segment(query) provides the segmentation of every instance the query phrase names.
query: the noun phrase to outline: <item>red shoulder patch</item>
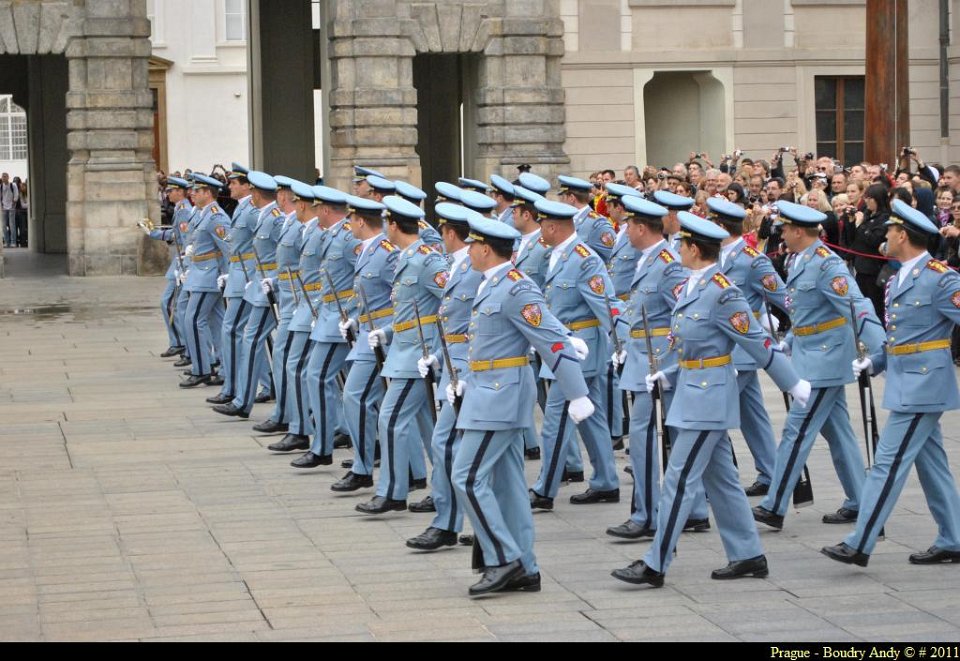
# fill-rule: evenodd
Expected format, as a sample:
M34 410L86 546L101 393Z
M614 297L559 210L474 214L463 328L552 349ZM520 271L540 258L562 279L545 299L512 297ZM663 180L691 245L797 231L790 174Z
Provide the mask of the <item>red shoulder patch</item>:
M957 292L956 292L952 295L951 300L955 307L960 308L960 291L959 291Z
M778 286L777 277L772 274L768 274L770 275L763 276L761 280L763 286L767 291L774 292L778 291Z
M950 269L947 266L941 262L936 260L930 260L927 264L927 268L935 272L940 273L944 273Z
M831 283L831 288L840 296L846 296L849 290L849 285L846 277L841 276L833 279Z
M587 247L582 244L578 244L575 249L575 252L583 258L586 258L590 256L590 252Z
M185 233L187 232L189 228L189 224L186 222L181 222L179 226L179 227L181 233Z
M387 240L382 240L379 246L388 252L393 252L396 248L392 243Z
M745 246L742 253L746 254L752 258L755 259L762 254L754 248L750 246Z
M613 247L615 243L615 238L613 234L609 232L603 232L601 235L601 243L606 247Z
M605 292L605 282L601 276L597 275L590 279L589 284L590 289L597 295L603 295Z
M667 250L662 250L658 257L664 262L668 264L675 262L675 259L671 253Z
M816 249L815 254L822 258L830 257L832 253L828 249L824 247L820 247Z
M441 289L445 288L448 280L448 274L446 271L442 271L435 274L434 281L437 285Z
M731 287L732 285L728 279L721 273L717 273L711 278L712 282L722 289L726 289Z
M530 325L538 329L542 321L542 312L540 306L537 304L531 304L524 307L521 311L522 318Z
M515 282L519 282L519 281L523 280L523 274L519 271L515 269L511 269L506 275L509 279Z
M740 334L745 335L749 332L750 322L748 314L744 312L735 312L730 318L730 322L733 328Z
M217 225L214 229L215 234L222 240L226 239L227 233L227 228L222 225Z

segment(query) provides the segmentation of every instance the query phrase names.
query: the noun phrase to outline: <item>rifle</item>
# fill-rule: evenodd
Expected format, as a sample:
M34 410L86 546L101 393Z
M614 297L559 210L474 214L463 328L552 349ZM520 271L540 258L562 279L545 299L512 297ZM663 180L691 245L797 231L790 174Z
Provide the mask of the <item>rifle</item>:
M876 417L876 411L871 378L868 370L863 370L858 379L858 384L867 460L866 467L868 474L874 460L879 440L879 432ZM868 356L865 344L861 341L857 320L857 316L854 302L850 299L849 303L853 332L858 359L862 361ZM885 537L885 528L882 528L878 534L878 539L882 541Z
M427 401L434 424L437 422L437 415L435 403L435 389L436 379L431 366L427 375L424 379L425 386L427 391ZM416 300L412 300L416 319L416 324L423 357L425 360L431 355L425 341L418 305Z
M455 393L459 384L459 370L453 365L448 346L446 341L444 328L442 324L442 321L438 315L437 325L445 366L450 376L450 383ZM455 398L453 405L454 410L458 416L462 405L462 396L457 395Z
M362 285L358 283L357 290L363 310L366 314L369 331L373 332L377 330L374 324L372 316L373 312L370 308L368 302L365 292ZM378 372L382 373L386 358L383 351L383 347L378 345L374 350ZM381 377L384 383L385 389L389 387L389 383L385 377Z
M812 482L809 469L807 464L805 464L800 478L795 486L792 497L793 504L795 508L799 508L812 505L814 501ZM775 340L780 341L779 334L772 333L772 318L773 320L771 305L768 296L764 293L763 297L764 303L764 308L768 318L768 322L771 326L771 334ZM791 406L791 401L788 393L784 392L782 393L786 411L789 413Z
M659 429L661 440L661 471L665 472L671 448L668 430L666 423L666 414L659 381L650 393L653 401L653 408L658 411ZM650 328L645 304L641 304L641 312L643 328L648 359L649 374L656 374L660 369L653 348Z
M614 349L618 356L623 352L623 345L617 332L616 324L617 324L616 315L611 303L609 296L605 296L605 300L609 318L611 323L612 341L614 345ZM625 365L621 364L617 367L618 376L621 376Z
M347 322L349 318L344 309L337 293L336 290L335 284L329 271L324 271L333 294L333 296L337 306L341 322ZM348 327L346 339L351 348L356 344L356 338L352 329Z

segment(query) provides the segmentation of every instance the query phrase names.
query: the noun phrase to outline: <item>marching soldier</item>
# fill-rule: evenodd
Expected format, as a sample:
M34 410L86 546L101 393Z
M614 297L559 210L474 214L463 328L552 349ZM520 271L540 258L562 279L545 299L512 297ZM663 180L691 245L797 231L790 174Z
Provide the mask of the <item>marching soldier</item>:
M459 187L464 190L470 190L484 195L488 195L492 188L482 181L463 177L459 177L458 180Z
M466 208L487 217L492 217L496 207L496 202L491 198L474 190L466 190L461 194L460 203Z
M229 262L228 271L218 276L217 283L226 301L226 310L220 331L222 338L221 373L223 382L220 394L206 399L208 403L217 405L229 403L236 395L238 360L241 349L242 333L250 313L250 306L244 299L245 288L251 281L250 274L254 271L252 244L257 214L252 204L251 186L247 177L249 170L235 163L227 178L231 198L238 202L232 216L228 237L229 251L227 255Z
M354 166L355 175L353 181L354 187L353 194L358 197L364 198L368 198L373 190L372 186L367 183L367 179L371 176L373 176L385 179L384 175L377 171L372 169L360 166Z
M274 412L268 420L254 427L254 431L267 434L288 432L291 413L290 381L286 368L293 340L289 327L301 295L296 278L299 273L300 254L303 247L306 222L314 218L313 207L315 196L312 187L300 182L294 182L291 187L294 205L293 213L287 215L281 230L276 252L277 274L275 278L268 278L263 281L264 291L271 290L278 300L280 312L272 367L276 389L276 404Z
M549 192L551 187L549 182L545 179L537 175L530 172L524 172L519 175L518 180L521 187L545 197Z
M573 219L578 211L569 205L545 200L535 202L544 241L552 247L549 269L545 281L545 299L550 310L572 333L571 342L584 362L581 366L593 403L603 403L602 381L604 360L609 355L607 333L611 331L606 297L613 287L603 263L595 253L580 241L574 229ZM558 490L565 459L571 445L576 442L563 389L557 387L556 376L547 362L540 375L551 381L541 434L543 457L540 475L530 492L530 505L535 509L551 509ZM608 425L602 406L597 406L597 411L579 429L594 471L587 492L570 497L571 504L585 504L603 502L619 502L619 487Z
M194 174L194 201L199 210L199 220L191 241L185 252L191 263L187 273L184 287L190 296L186 314L187 348L192 360L191 376L179 386L183 388L192 388L210 383L213 375L213 362L212 349L214 342L213 333L221 331L219 327L213 329L210 324L217 319L216 309L220 306L221 296L217 281L221 271L227 271L224 256L230 250L226 240L230 227L230 220L215 202L222 185L218 180L201 174Z
M857 517L865 471L847 410L845 386L854 380L849 367L856 349L852 340L850 302L854 302L857 313L858 332L871 351L878 351L885 341L884 331L869 300L863 297L842 259L826 248L819 239L819 228L827 216L811 208L781 201L777 203L783 228L783 241L796 256L790 268L787 283L792 329L783 343L784 348L792 352L792 363L800 375L811 382L814 388L809 408L791 407L777 452L775 472L767 494L753 512L756 520L776 529L782 529L788 502L817 435L822 432L828 443L846 498L839 511L823 516L823 523L853 523Z
M892 510L914 463L927 503L938 528L938 535L929 550L909 555L910 564L927 565L960 562L960 497L944 451L940 420L943 412L960 408L960 399L950 353L950 337L954 326L960 322L960 276L927 253L930 237L938 236L938 229L923 213L897 199L887 226L887 256L902 262L899 272L891 278L886 287L887 346L853 362L854 374L887 372L883 407L891 411L876 449L876 459L864 486L855 529L838 545L821 549L825 555L841 562L866 567L879 533Z
M454 459L459 451L461 434L456 427L457 409L446 400L446 385L466 377L468 370L468 332L474 300L482 275L472 269L466 241L470 232L469 218L476 214L463 207L447 203L442 203L435 206L446 251L451 261L442 303L438 313L442 321L450 363L457 374L453 376L445 362L441 368L441 359L434 353L418 361L418 369L424 379L432 370L435 375L442 374L437 387L437 400L441 402L441 409L432 438L432 503L437 514L425 532L405 542L409 548L428 551L455 545L463 524L463 507L456 497L451 483Z
M370 502L357 505L356 510L369 515L407 509L406 498L411 486L409 472L412 465L416 480L417 462L422 465L423 449L414 432L419 428L416 417L433 404L433 397L427 397L416 363L422 356L421 332L427 348L435 346L437 312L448 276L446 260L419 239L419 223L425 215L421 209L396 196L390 196L384 199L388 239L401 251L397 264L393 288L394 319L392 327L382 327L367 334L371 349L390 346L381 375L391 380L381 407L378 424L381 447L381 472L377 486L377 494ZM418 306L420 317L414 311L414 300Z
M575 229L581 241L597 253L605 263L609 263L616 240L616 235L610 220L593 210L590 206L591 193L593 186L590 182L573 177L565 176L560 176L559 200L577 209L574 219Z
M711 578L718 580L767 576L768 567L745 493L740 485L727 430L738 425L739 409L733 404L739 396L731 352L735 345L741 346L765 368L780 388L794 394L796 410L805 407L811 385L799 378L787 359L762 331L740 291L719 271L718 260L721 242L728 233L711 222L684 212L678 215L681 223L681 254L683 265L690 270L689 279L682 285L673 315L669 349L678 353L678 364L646 376L647 390L652 390L658 383L664 387L667 372L675 392L666 423L676 430L661 496L655 538L644 558L612 573L614 577L627 582L662 587L681 532L680 522L687 520L701 484L707 489L729 563L727 567L713 571Z
M241 348L237 362L236 395L231 402L214 407L215 412L228 416L248 418L255 402L257 384L261 381L270 382L270 363L267 353L267 340L270 334L279 324L266 290L262 286L263 281L276 278L276 252L285 219L276 202L278 185L274 178L262 172L250 171L247 176L252 192L251 204L256 213L250 215L255 221L251 250L254 256L254 270L249 274L250 285L245 288L244 302L251 307L241 338Z
M320 307L320 293L323 288L320 271L322 256L329 237L328 231L321 226L321 217L325 218L328 225L332 224L330 219L342 215L347 199L347 194L325 186L313 186L314 204L310 214L312 218L306 225L303 238L303 245L296 277L300 299L289 325L289 331L293 336L286 365L288 387L291 391L290 421L287 435L279 442L268 447L272 452L288 452L310 449L309 436L314 433L313 420L310 414L310 397L307 388L306 369L311 356L311 346L310 335ZM311 459L309 451L302 458Z
M471 267L484 275L473 304L469 335L469 371L458 389L446 388L449 403L463 397L457 427L464 433L453 466L453 484L458 498L470 518L483 559L483 578L468 590L471 597L498 591L540 591L541 578L533 549L534 531L524 474L522 430L533 424L534 382L529 368L529 348L532 344L557 380L554 390L570 403L563 407L575 424L586 420L594 411L568 331L549 311L538 288L509 262L519 233L503 223L474 215L470 217Z
M514 222L514 205L516 200L515 191L515 187L508 180L494 173L491 177L492 190L491 195L496 204L495 211L498 220L512 227Z
M723 241L720 258L720 271L738 287L763 328L775 338L778 323L775 317L768 317L767 302L788 313L786 288L769 258L746 244L742 236L743 224L747 214L743 208L722 198L710 198L707 203L713 220L731 235ZM740 392L740 428L753 457L758 476L746 490L747 496L761 496L767 494L776 462L776 442L771 422L765 406L757 372L758 366L748 354L738 347L734 351L734 365L738 373L737 379Z
M341 323L339 328L344 341L352 333L355 343L347 358L351 366L343 389L343 415L354 449L354 457L350 472L330 488L335 492L345 493L372 487L377 437L378 412L386 390L374 350L369 346L368 329L391 326L394 310L391 297L394 274L399 253L383 232L383 213L387 207L375 201L351 196L347 199L351 230L355 238L361 242L361 250L355 262L353 288L363 306L357 309L359 316Z
M663 219L664 229L670 249L679 253L680 239L680 224L678 216L679 211L689 211L695 204L695 200L664 190L658 190L653 195L654 201L668 210L668 215Z
M424 202L427 198L427 194L419 188L403 181L395 181L396 191L397 195L417 206L422 208ZM423 220L419 224L419 236L427 245L439 251L442 245L442 240L439 233L427 221Z

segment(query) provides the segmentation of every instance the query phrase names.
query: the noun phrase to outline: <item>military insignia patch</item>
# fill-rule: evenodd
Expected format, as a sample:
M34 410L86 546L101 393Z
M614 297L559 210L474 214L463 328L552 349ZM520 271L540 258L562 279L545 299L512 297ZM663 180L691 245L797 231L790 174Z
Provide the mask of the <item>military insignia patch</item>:
M771 292L776 292L778 289L778 285L776 276L772 274L764 276L761 280L762 285L765 289Z
M938 273L944 273L949 270L947 266L940 262L936 260L930 260L927 265L927 268L934 271Z
M954 293L951 299L951 300L955 307L960 308L960 291Z
M745 335L749 332L750 325L749 316L744 312L737 312L730 317L730 322L733 328L740 334Z
M179 226L180 232L182 233L186 233L189 229L189 224L186 222L181 222Z
M668 250L664 250L659 254L659 258L665 263L670 264L676 262L673 256Z
M222 225L217 225L214 230L215 234L222 240L226 239L227 233L227 228Z
M747 246L743 248L743 253L755 259L762 254L751 246Z
M590 256L590 251L582 244L578 244L575 249L576 253L583 258L586 258Z
M824 247L820 247L816 249L815 254L822 258L826 258L831 256L831 252Z
M448 275L446 271L442 271L437 273L434 278L434 282L441 288L445 288L448 280Z
M846 296L849 290L849 286L848 282L846 278L841 276L833 279L831 283L831 288L840 296Z
M589 280L589 286L592 291L597 294L600 295L604 294L605 290L605 284L603 278L600 276L595 276Z
M608 232L603 232L601 235L601 243L606 247L613 247L615 243L615 238L612 233Z
M524 307L521 311L522 316L527 323L534 327L539 327L542 321L542 312L540 306L537 304L531 304Z
M684 280L673 288L672 293L675 299L679 299L682 292L688 280Z
M551 348L551 352L555 354L561 352L564 348L564 344L562 343L555 343Z
M432 249L425 245L421 245L419 249L420 254L428 255L432 253L433 251Z
M395 246L387 240L383 240L380 244L381 248L382 248L388 252L391 252L395 250Z
M717 273L711 278L712 282L722 289L726 289L731 287L732 285L726 277L722 273Z
M511 269L507 274L507 276L511 281L516 282L523 280L523 274L515 269Z

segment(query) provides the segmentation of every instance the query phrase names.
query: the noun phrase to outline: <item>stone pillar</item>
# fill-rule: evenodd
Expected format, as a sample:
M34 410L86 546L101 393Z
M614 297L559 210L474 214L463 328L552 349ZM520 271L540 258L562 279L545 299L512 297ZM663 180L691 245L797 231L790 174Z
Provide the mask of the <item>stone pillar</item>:
M374 167L390 177L406 178L415 183L421 180L419 160L416 152L417 138L416 92L413 86L412 61L416 51L407 36L411 29L408 4L397 0L333 0L326 29L330 43L329 52L331 79L325 86L329 94L330 114L330 172L324 173L328 184L349 191L353 163L359 163Z
M67 145L71 155L68 167L67 241L70 275L138 275L162 272L165 265L165 247L144 239L135 222L147 216L159 222L159 207L156 191L155 168L152 158L153 136L152 96L148 86L148 62L151 52L149 39L150 27L143 0L112 0L108 2L87 2L80 33L67 44L70 90L67 95Z
M564 173L570 162L563 149L566 136L564 97L561 79L561 59L564 53L563 25L556 0L512 0L503 3L504 13L499 33L493 35L479 64L479 87L476 92L478 118L477 155L474 170L477 176L486 177L495 172L511 180L517 176L516 166L522 163L533 164L535 172L548 178Z

